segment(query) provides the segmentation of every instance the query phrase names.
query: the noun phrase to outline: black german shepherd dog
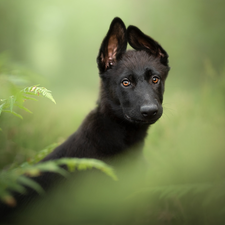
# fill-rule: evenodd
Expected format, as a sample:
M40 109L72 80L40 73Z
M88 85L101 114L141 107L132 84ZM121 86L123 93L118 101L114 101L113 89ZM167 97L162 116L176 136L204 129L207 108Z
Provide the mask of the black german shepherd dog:
M148 130L149 126L154 123L162 116L163 110L162 106L165 80L169 72L168 59L168 55L164 49L154 40L146 35L135 26L129 26L127 30L123 22L120 18L114 18L111 24L108 32L101 45L97 59L101 82L100 95L97 106L85 119L77 131L45 158L41 161L51 160L66 157L89 158L99 159L108 162L117 156L126 153L134 146L142 146ZM47 178L44 175L37 180L45 188L52 179ZM126 51L127 43L135 49Z
M168 63L168 55L164 49L154 40L140 31L136 26L129 26L127 30L123 22L120 18L115 18L111 24L108 32L102 43L97 60L101 81L100 97L98 101L98 105L86 118L78 130L66 141L45 158L44 161L63 157L94 158L105 160L126 151L135 144L143 143L145 137L149 126L154 123L162 116L163 110L162 106L165 81L169 70ZM127 41L135 50L126 51Z

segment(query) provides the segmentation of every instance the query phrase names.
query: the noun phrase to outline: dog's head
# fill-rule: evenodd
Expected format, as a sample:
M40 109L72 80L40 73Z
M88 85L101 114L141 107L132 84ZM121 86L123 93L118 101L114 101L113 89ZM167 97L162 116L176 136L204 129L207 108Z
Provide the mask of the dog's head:
M97 60L99 70L102 83L101 82L102 87L100 100L100 104L104 109L105 112L109 112L120 118L124 118L131 123L146 124L151 124L157 121L161 117L163 110L162 106L165 80L169 71L168 60L168 55L164 49L153 39L146 35L135 26L129 26L127 30L123 22L120 18L115 18L111 24L108 32L102 43ZM127 42L136 50L132 50L126 51Z

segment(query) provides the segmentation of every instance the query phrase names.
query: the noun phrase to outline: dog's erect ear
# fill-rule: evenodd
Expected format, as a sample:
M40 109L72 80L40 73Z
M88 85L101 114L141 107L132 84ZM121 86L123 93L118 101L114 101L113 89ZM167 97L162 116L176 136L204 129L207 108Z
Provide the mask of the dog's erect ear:
M137 27L133 26L129 26L127 30L127 35L128 41L131 46L132 47L137 50L143 50L147 51L150 55L154 55L156 57L160 57L161 63L167 66L168 64L168 55L166 51L159 45L159 43L154 40L150 37L146 35L140 30Z
M114 18L111 24L108 32L101 45L97 59L98 66L100 73L102 73L113 66L122 56L122 55L126 50L127 45L126 28L123 22L120 18L116 17L117 18Z

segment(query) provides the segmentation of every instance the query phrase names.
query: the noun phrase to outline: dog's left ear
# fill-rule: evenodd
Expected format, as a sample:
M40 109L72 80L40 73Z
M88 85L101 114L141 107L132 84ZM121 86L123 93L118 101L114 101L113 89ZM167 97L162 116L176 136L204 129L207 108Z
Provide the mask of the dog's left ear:
M160 59L161 63L167 66L168 66L168 55L166 51L161 47L161 45L153 39L150 37L144 34L141 30L134 26L129 26L127 30L128 41L131 46L132 47L137 50L143 50L147 51L150 55L154 55L156 57L160 57Z
M113 66L122 56L122 55L126 50L127 45L126 28L123 22L120 18L116 17L112 21L108 32L101 45L97 59L98 66L100 73L102 73Z

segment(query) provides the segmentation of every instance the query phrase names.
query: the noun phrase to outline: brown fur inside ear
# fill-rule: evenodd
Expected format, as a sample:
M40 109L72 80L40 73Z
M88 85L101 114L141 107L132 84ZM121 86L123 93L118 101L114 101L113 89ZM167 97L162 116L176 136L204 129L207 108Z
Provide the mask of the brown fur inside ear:
M155 45L145 39L141 37L142 38L139 38L138 42L146 48L150 50L152 53L152 54L156 55L157 53L157 48L156 50Z
M113 65L116 61L116 57L118 42L116 35L114 35L110 37L108 44L108 57L106 59L106 63L105 61L106 67L106 68Z
M99 55L97 58L98 66L101 73L106 71L106 70L112 66L121 58L122 54L126 51L127 41L126 34L126 30L125 26L123 22L120 18L115 18L112 22L110 26L109 30L101 45Z

